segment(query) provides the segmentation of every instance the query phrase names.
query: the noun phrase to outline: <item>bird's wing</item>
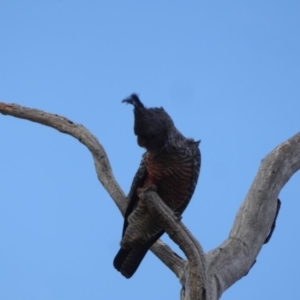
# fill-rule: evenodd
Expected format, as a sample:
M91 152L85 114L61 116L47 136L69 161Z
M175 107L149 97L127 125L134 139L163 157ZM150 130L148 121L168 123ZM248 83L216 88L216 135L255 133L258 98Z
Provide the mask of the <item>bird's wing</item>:
M195 142L193 141L189 148L192 154L194 167L193 165L193 168L192 179L190 183L189 192L189 194L186 199L181 206L177 209L175 210L181 215L186 208L190 201L192 197L197 184L201 166L201 153L199 147L199 142Z
M144 245L134 247L130 249L120 249L116 256L114 260L114 267L123 274L126 278L130 278L135 272L149 249L157 239L159 239L164 232L163 230L162 230ZM128 205L124 217L123 233L122 236L123 236L125 232L128 225L127 217L128 217L136 207L139 200L137 193L137 189L143 186L147 173L145 163L145 153L138 169L134 177L128 197Z
M137 194L137 189L143 186L147 173L145 163L145 154L143 154L141 162L139 167L133 179L132 185L131 186L130 191L127 197L128 201L128 203L124 217L124 221L123 228L122 236L123 236L128 225L127 217L130 215L137 205L139 198Z

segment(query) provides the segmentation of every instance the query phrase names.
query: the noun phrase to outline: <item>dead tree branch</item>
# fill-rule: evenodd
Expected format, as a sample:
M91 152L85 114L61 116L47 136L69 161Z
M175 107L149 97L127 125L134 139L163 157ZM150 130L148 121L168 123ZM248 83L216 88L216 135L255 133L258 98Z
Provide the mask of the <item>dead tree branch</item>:
M188 266L187 270L189 274L185 279L190 281L183 282L184 290L184 297L181 299L205 300L206 298L205 294L206 290L206 267L204 251L199 243L192 235L189 231L173 212L159 197L156 192L151 189L151 187L146 189L141 193L139 195L140 199L145 202L151 213L158 219L160 224L165 230L173 241L177 243L188 259Z
M260 167L247 195L238 212L228 239L224 241L222 245L207 254L208 275L210 287L208 289L211 293L209 299L219 299L223 292L247 273L252 266L270 231L277 212L277 201L280 191L292 176L296 172L300 169L300 132L288 140L277 147L262 160Z
M206 300L218 300L224 291L242 277L246 275L254 263L257 256L263 245L273 231L278 210L277 198L281 190L296 171L300 170L300 132L288 140L277 147L263 159L257 174L247 195L238 212L228 238L217 248L204 255L200 245L184 226L181 222L175 220L170 211L163 206L154 192L146 200L151 209L155 210L158 202L162 221L166 230L174 241L180 245L188 258L188 264L176 254L165 244L160 239L150 248L176 275L184 283L187 290L183 294L184 299L202 299L199 294L195 295L194 291L198 288L200 293L206 290ZM83 126L75 123L63 117L38 110L26 108L19 105L0 103L0 113L25 119L51 127L63 133L69 134L78 140L89 149L93 157L98 178L120 210L124 214L126 203L126 197L115 179L107 156L104 149L95 137Z
M89 149L93 157L96 171L99 180L116 204L123 215L124 215L126 207L126 197L116 180L113 174L111 166L109 162L108 157L103 147L99 142L84 126L75 123L64 117L54 114L47 113L40 110L27 108L16 104L8 104L0 102L0 113L4 115L8 115L27 120L51 127L63 133L70 135L79 141ZM178 277L182 276L184 268L184 261L163 242L159 240L151 247L151 251L169 267L175 274Z

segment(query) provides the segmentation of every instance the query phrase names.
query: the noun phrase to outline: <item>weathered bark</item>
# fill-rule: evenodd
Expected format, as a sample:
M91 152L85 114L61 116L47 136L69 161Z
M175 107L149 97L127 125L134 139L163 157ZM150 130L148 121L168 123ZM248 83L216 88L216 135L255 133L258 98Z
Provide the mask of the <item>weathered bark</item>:
M208 275L208 282L210 294L208 299L219 299L223 292L247 273L254 263L257 256L272 226L277 210L277 201L279 193L283 187L296 171L300 170L300 132L288 140L277 147L262 160L260 167L247 195L238 212L232 229L227 240L217 248L207 253Z
M190 299L201 300L206 299L205 292L206 294L206 268L205 255L201 246L199 243L191 234L181 221L176 217L174 213L159 197L151 188L147 187L139 196L142 202L143 200L150 211L159 221L161 225L165 230L173 241L178 245L187 257L188 261L184 275L186 276L180 279L183 286L181 295L181 299L185 300Z
M51 127L61 132L72 136L86 146L90 151L94 160L96 172L99 180L116 204L123 215L124 215L127 201L125 195L115 179L106 153L103 147L95 137L83 126L73 122L64 117L54 114L47 113L40 110L27 108L19 105L2 103L0 101L0 113L4 115L8 115L24 119ZM181 278L184 271L184 260L171 250L171 248L159 239L151 248L151 251L158 257L175 273L177 277Z
M218 247L205 255L199 243L165 205L153 191L144 192L142 196L152 212L156 214L165 230L170 236L181 248L186 255L187 260L182 259L160 240L150 248L174 273L180 280L183 286L180 299L205 299L214 300L219 299L224 291L242 277L246 275L251 268L272 227L277 211L278 195L283 187L296 171L300 170L300 132L288 140L277 147L263 159L257 174L247 195L239 210L228 238ZM103 147L93 135L83 126L75 123L63 117L38 110L26 108L19 105L0 103L0 113L25 119L45 125L72 136L77 139L89 149L94 159L96 171L99 180L115 202L123 215L126 204L126 197L114 178L108 158Z

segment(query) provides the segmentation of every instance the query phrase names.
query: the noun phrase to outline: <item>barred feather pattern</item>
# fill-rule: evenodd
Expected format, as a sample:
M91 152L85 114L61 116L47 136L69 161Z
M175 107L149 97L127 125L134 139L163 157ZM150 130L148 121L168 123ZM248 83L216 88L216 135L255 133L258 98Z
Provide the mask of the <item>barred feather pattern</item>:
M198 146L198 142L190 141L189 147L177 149L172 153L162 153L157 155L147 152L144 158L144 162L146 169L147 175L144 182L143 187L154 185L157 187L157 193L166 204L176 213L181 214L188 204L196 186L201 162L200 153ZM127 219L128 224L121 243L122 249L129 249L136 246L145 244L162 230L156 219L152 216L143 202L139 201L134 209Z
M158 222L138 196L138 189L152 185L156 186L157 192L161 199L176 213L180 214L184 211L190 200L196 186L200 170L201 158L199 148L199 142L186 138L177 130L172 119L162 107L158 108L146 108L135 93L128 98L124 99L122 102L130 104L134 106L134 132L137 137L138 146L144 147L147 151L143 156L142 161L133 181L128 197L128 204L124 218L123 234L120 248L114 259L114 267L123 274L126 278L130 278L135 272L149 249L164 232Z

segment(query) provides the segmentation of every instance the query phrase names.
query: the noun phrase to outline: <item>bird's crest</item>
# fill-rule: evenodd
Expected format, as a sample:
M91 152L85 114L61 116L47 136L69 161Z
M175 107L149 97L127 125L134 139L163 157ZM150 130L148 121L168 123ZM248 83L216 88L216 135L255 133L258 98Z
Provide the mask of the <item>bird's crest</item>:
M145 108L143 104L140 100L138 96L136 95L138 94L133 93L131 96L123 100L122 103L132 104L135 108Z

